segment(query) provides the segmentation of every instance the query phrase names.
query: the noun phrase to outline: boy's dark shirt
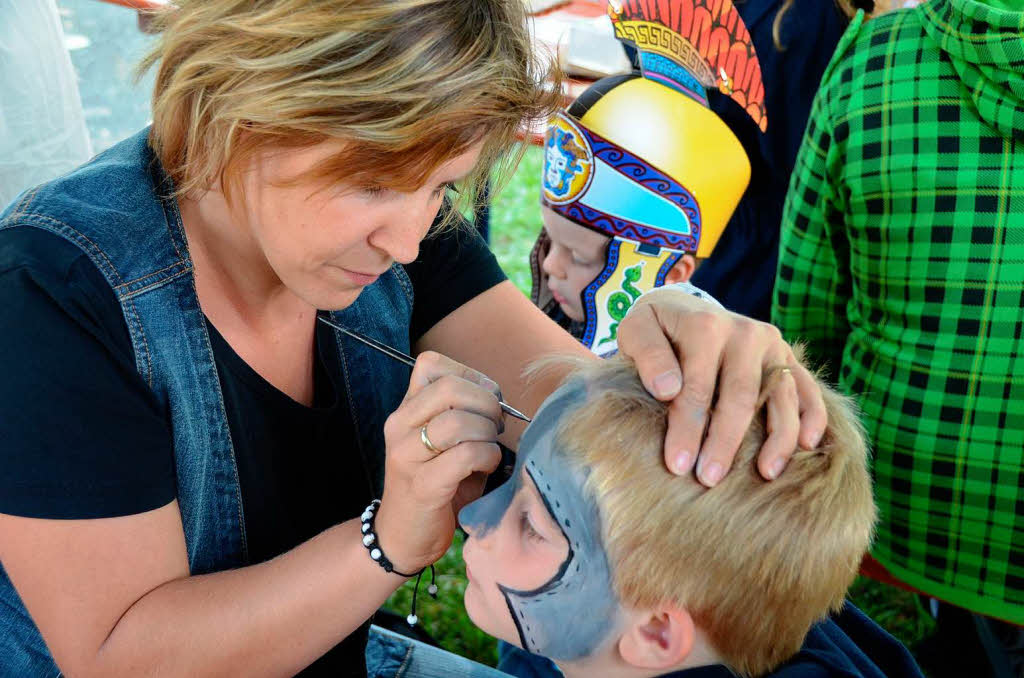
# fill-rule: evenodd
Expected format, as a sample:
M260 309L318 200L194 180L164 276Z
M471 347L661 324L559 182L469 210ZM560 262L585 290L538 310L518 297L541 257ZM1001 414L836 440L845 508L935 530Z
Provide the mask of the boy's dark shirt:
M761 678L923 678L923 674L906 648L849 602L840 613L812 627L799 653L781 667ZM695 668L664 675L660 678L736 678L734 674L722 664Z

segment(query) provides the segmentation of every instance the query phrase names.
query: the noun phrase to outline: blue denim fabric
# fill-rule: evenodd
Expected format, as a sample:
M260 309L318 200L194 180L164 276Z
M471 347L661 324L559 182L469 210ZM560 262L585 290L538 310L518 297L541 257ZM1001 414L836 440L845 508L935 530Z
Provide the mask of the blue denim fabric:
M180 505L191 574L199 574L247 565L244 512L236 464L216 366L194 284L193 269L176 200L167 197L173 188L147 144L148 130L143 130L66 176L26 192L0 215L0 229L34 227L59 235L82 248L106 278L121 305L134 347L136 366L170 416ZM342 373L338 381L345 384L359 448L378 497L382 489L384 449L383 426L386 417L400 404L408 383L409 368L348 338L339 336ZM332 315L336 321L408 353L413 287L403 268L397 265L362 292L353 305ZM0 677L56 675L58 670L44 642L4 570L0 566Z
M498 669L517 678L562 678L563 674L557 666L550 660L542 656L528 652L504 641L498 640Z
M371 626L368 646L366 652L368 678L509 678L507 674L465 658L392 632L377 626Z

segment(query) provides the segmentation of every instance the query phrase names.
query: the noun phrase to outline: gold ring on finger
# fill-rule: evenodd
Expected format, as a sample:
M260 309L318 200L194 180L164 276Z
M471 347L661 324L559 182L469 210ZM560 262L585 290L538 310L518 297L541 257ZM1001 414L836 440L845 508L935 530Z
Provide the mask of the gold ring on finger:
M762 381L766 382L770 379L777 373L781 375L792 373L792 369L788 366L784 364L776 365L767 368L764 372Z
M436 447L430 440L427 434L427 425L423 425L420 430L420 438L422 443L426 449L436 455L441 453L444 451Z

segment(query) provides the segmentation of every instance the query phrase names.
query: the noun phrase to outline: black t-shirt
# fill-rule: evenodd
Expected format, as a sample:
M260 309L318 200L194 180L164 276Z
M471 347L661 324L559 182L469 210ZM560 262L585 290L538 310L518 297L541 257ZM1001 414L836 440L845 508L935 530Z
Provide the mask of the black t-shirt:
M130 337L119 303L100 272L81 250L64 239L31 226L0 231L0 299L6 301L0 321L0 513L40 518L83 519L136 514L166 505L177 496L170 421L136 368ZM334 333L317 326L313 407L305 407L272 386L243 361L207 321L238 467L250 564L260 562L287 551L330 526L359 515L371 498L370 482L354 445L354 431L344 389L330 379L339 369ZM504 274L480 237L466 228L425 240L417 261L405 267L415 290L410 334L412 343L457 307L503 280ZM365 675L363 652L366 640L365 625L301 675Z

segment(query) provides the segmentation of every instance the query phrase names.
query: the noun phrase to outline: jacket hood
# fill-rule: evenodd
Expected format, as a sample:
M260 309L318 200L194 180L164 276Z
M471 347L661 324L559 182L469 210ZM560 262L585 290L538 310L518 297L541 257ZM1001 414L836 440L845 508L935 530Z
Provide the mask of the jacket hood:
M934 0L921 4L915 11L920 13L925 32L949 58L968 95L973 101L981 118L1004 136L1024 138L1024 11L1016 0Z

